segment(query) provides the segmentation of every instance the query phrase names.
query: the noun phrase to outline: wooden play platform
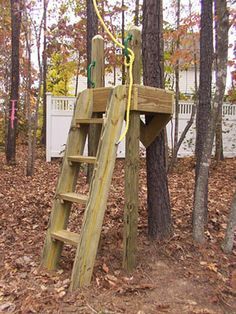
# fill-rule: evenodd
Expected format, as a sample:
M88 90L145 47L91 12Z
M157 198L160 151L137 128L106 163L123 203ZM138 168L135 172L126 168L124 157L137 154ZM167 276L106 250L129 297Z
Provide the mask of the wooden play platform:
M70 129L61 171L57 187L50 220L43 251L42 265L49 269L56 269L64 244L69 244L77 247L76 255L72 272L71 285L72 290L90 283L98 247L109 190L116 158L116 153L126 110L127 92L127 86L121 85L112 88L104 88L86 89L80 95L77 101ZM123 266L129 271L135 267L135 259L138 207L138 179L139 145L140 139L147 148L171 118L173 111L173 93L160 89L135 84L133 87L129 130L126 136L126 161L125 180L124 255ZM94 164L93 174L88 195L86 196L75 192L76 185L81 163ZM85 211L80 235L67 230L71 207L73 202L85 205ZM84 156L83 153L89 127L93 124L102 126L96 156ZM139 119L142 114L151 115L152 120L147 126ZM137 35L135 30L133 35L135 40ZM104 113L103 117L97 115L97 113Z

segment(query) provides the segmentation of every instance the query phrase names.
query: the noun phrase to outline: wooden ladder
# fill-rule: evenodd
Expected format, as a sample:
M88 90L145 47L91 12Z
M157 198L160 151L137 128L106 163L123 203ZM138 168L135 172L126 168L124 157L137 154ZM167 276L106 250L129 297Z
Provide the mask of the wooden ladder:
M81 93L76 106L69 133L62 167L57 185L56 194L53 203L52 210L43 250L42 261L42 265L50 270L54 269L57 267L64 243L74 245L77 247L76 255L72 271L71 290L72 290L90 283L100 237L104 215L106 207L109 189L115 164L117 145L120 135L124 118L126 103L126 87L121 85L113 89L104 119L98 118L92 118L93 110L93 90L87 89ZM103 125L97 153L96 157L87 156L83 156L84 147L88 131L88 127L90 123L102 123ZM81 163L94 163L94 169L89 191L88 196L75 193L75 189ZM67 228L71 207L73 202L82 204L86 204L84 216L80 235L76 233L68 231Z

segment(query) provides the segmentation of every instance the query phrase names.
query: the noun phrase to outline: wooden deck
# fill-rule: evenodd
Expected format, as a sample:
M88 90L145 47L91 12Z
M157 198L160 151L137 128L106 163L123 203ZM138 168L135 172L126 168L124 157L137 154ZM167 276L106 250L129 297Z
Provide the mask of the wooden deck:
M132 111L138 111L141 113L162 113L172 115L173 113L173 104L174 96L173 92L167 91L166 90L157 88L140 85L135 84L133 87L133 92L131 108ZM94 107L93 112L105 112L107 104L109 100L111 92L114 89L111 87L106 87L104 88L97 88L93 89L93 99Z

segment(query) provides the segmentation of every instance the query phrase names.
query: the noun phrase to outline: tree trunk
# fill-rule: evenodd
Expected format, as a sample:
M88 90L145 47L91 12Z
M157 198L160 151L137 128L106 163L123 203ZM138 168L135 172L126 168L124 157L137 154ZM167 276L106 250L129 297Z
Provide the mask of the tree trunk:
M136 0L135 3L135 13L134 22L135 26L139 26L139 0Z
M45 146L46 144L46 111L47 113L46 106L46 102L47 82L47 50L46 52L47 44L47 34L46 36L47 28L47 9L49 1L50 0L44 0L44 4L43 21L43 28L44 32L43 47L42 59L43 71L43 121L41 139L41 144Z
M98 32L98 20L95 10L94 12L93 1L91 0L87 0L87 66L89 66L93 60L91 60L92 40L92 39ZM89 128L88 143L88 154L91 155L91 151L93 151L93 142L94 144L93 134L94 132L92 131L93 127L94 126L90 126ZM87 178L87 182L90 182L91 180L92 175L93 171L93 167L92 165L88 165ZM87 84L88 88L92 87L88 79Z
M32 176L34 172L34 168L36 151L37 138L38 122L38 113L41 95L40 92L42 86L43 70L41 55L40 50L41 52L41 37L43 26L43 20L44 16L43 16L38 31L35 27L35 34L37 49L37 59L39 72L38 79L38 93L36 102L34 120L33 120L31 116L31 130L32 130L29 138L28 139L28 143L29 147L28 149L27 168L27 175Z
M199 94L199 104L197 109L196 126L196 145L195 149L196 159L195 182L195 191L196 191L201 160L202 160L204 145L207 139L207 135L210 118L211 104L211 95L212 73L213 51L213 21L212 4L212 0L201 0L201 11L200 34L200 71ZM202 209L204 213L204 218L205 224L207 221L207 211L208 189L208 180L205 187L204 205ZM194 213L194 217L196 217L197 213ZM201 178L199 182L202 182ZM195 203L194 206L195 209Z
M32 153L32 126L31 105L31 97L32 77L32 73L31 68L32 70L31 61L31 33L29 25L28 27L27 15L26 17L26 23L27 23L24 28L25 28L25 34L26 48L28 60L27 61L27 74L26 95L26 109L28 125L28 152L27 159L26 172L26 176L31 176L32 174L33 169L31 165Z
M19 98L19 50L20 40L21 18L21 4L20 0L11 0L11 27L12 25L11 36L12 49L11 56L11 87L9 107L8 131L7 135L6 152L6 159L8 164L15 164L16 160L16 143L17 121L17 114Z
M171 234L171 214L166 167L165 156L165 152L164 129L160 134L147 149L147 190L148 206L148 233L151 239L162 239ZM162 0L144 0L143 7L143 31L142 35L143 47L143 68L144 84L146 85L163 88L164 84L163 48L163 15ZM148 124L152 118L151 116L146 116L146 123Z
M229 218L227 227L225 235L224 243L222 244L222 248L225 253L231 253L233 248L234 240L234 236L236 225L236 193L235 193L232 200L231 209L229 214Z
M222 126L222 114L223 100L222 103L219 103L219 108L217 116L216 126L215 137L215 158L217 162L224 160L223 145L223 140L222 131L223 133Z
M212 73L213 51L213 23L212 4L212 0L201 0L201 11L200 34L200 71L199 94L199 105L197 110L196 129L197 133L196 138L196 146L195 150L196 156L196 179L197 181L198 172L202 153L204 144L206 137L211 107L211 95Z
M223 70L227 66L228 46L228 40L229 18L229 13L227 9L227 5L226 1L222 0L215 0L216 29L215 39L216 41L215 45L216 47L216 54L217 60L219 59L224 60L222 66ZM218 102L218 109L216 123L216 129L215 152L215 157L217 161L224 160L223 151L222 125L222 111L225 89L223 85L218 98L216 101ZM217 73L218 71L221 69L217 69ZM217 66L218 68L218 61Z
M219 22L219 26L217 30L218 34L217 53L216 89L213 101L212 108L210 116L208 123L207 135L204 143L200 162L199 166L197 179L195 189L194 205L193 218L193 236L195 241L199 243L204 243L204 225L207 209L206 205L207 203L207 196L209 169L211 161L211 156L214 138L216 122L218 112L219 100L223 98L226 84L227 68L227 63L228 41L224 38L228 36L228 25L226 22L228 19L228 12L226 6L226 0L217 0L220 6L224 5L224 14L220 17ZM201 90L198 91L201 93Z
M177 155L175 155L176 147L178 142L179 124L179 100L180 96L179 83L179 60L177 60L175 67L175 119L174 138L174 144L172 152L172 160L173 164L176 163L177 157ZM178 0L177 3L177 10L176 14L177 18L177 32L178 32L180 24L180 0ZM178 33L178 36L176 44L176 50L178 51L180 47L180 37Z
M80 62L80 56L79 54L77 68L76 73L76 77L75 92L75 96L76 98L78 94L79 82L79 76Z
M96 13L94 10L93 5L93 1L91 0L87 0L87 69L91 62L91 55L92 39L98 32L98 21ZM90 88L92 87L88 79L87 84L88 88Z

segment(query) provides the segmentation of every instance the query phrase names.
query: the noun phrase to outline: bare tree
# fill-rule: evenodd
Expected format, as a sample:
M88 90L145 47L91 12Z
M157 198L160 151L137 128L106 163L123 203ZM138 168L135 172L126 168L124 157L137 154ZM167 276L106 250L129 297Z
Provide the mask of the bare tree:
M172 156L173 162L174 164L176 162L177 156L175 156L175 153L178 141L179 125L179 101L180 97L179 80L179 71L180 73L179 59L177 59L175 67L175 119L174 138L174 144L172 152ZM177 32L178 32L180 24L180 0L177 0L176 17L177 18L176 25ZM178 33L178 36L176 44L176 50L179 50L180 46L180 36Z
M189 130L193 124L195 118L196 110L198 102L198 75L197 54L197 47L196 38L197 37L193 36L193 43L194 53L193 57L194 65L194 93L195 91L194 103L192 107L192 110L190 118L180 137L177 142L174 146L171 159L168 165L168 172L171 172L177 160L178 152ZM192 4L191 0L189 0L189 15L192 16ZM176 107L176 111L177 110L176 114L178 114L179 102ZM191 33L193 34L194 32L193 27L191 27ZM178 88L178 92L179 94L179 90Z
M38 75L38 80L37 84L38 86L37 93L36 104L34 112L30 114L29 120L30 126L29 124L28 133L29 137L28 138L28 146L27 169L27 174L28 176L32 176L34 172L34 168L36 152L37 137L38 123L38 114L41 97L40 91L42 86L43 78L43 72L41 50L41 39L42 35L43 25L44 15L42 18L38 26L35 21L34 23L29 15L28 17L30 20L33 27L34 33L34 35L36 39L36 43L37 59L39 72ZM28 48L30 53L30 48L32 47Z
M199 182L198 180L200 164L202 160L204 144L206 141L208 129L210 119L211 103L212 72L213 54L213 23L212 0L201 0L201 11L200 34L200 70L199 93L199 102L197 110L196 125L196 132L197 132L195 149L196 159L195 184L195 202L196 200L196 191L199 187L203 188L203 185L199 186ZM206 184L204 188L204 192L205 194L203 198L204 202L203 207L201 207L201 215L196 209L197 204L194 203L193 219L194 221L194 231L196 226L206 223L207 219L207 208L208 188L208 176L203 178L207 178Z
M215 38L216 56L217 60L220 58L224 64L222 64L222 69L223 68L227 67L228 43L229 13L227 9L227 5L226 1L222 0L215 0ZM225 84L223 84L218 95L218 99L216 100L218 103L218 109L216 121L216 128L215 133L216 137L215 142L215 157L217 161L223 160L224 157L223 152L222 124L222 111L225 89ZM216 69L216 73L219 72L219 69ZM216 67L218 67L218 62L216 62Z
M46 107L46 103L47 75L47 50L46 52L47 46L47 10L49 2L49 0L44 0L43 3L43 29L44 33L43 44L42 63L43 67L43 122L41 136L41 143L44 145L46 145L46 111L47 113Z
M9 108L9 114L8 129L6 147L6 159L8 164L15 164L16 160L16 144L17 122L17 113L19 101L19 83L20 73L19 66L20 68L19 61L20 33L21 29L21 0L11 0L11 27L12 25L11 36L12 49L11 58L11 86Z
M219 26L217 30L218 34L217 39L218 37L217 50L216 83L216 89L212 104L212 106L207 123L208 128L203 145L200 161L198 167L198 174L196 179L194 203L193 218L193 236L195 240L200 243L204 242L204 231L205 219L207 211L207 197L208 183L209 169L211 161L211 156L214 138L216 121L218 112L219 100L223 97L225 90L227 71L228 42L224 37L228 37L228 13L226 5L226 0L217 0L216 4L223 8L224 14L219 15ZM220 10L219 6L216 11ZM199 94L202 92L199 89Z

